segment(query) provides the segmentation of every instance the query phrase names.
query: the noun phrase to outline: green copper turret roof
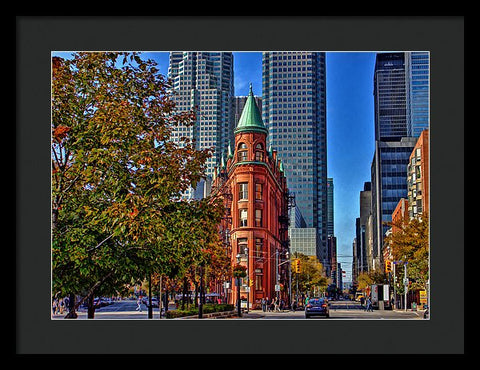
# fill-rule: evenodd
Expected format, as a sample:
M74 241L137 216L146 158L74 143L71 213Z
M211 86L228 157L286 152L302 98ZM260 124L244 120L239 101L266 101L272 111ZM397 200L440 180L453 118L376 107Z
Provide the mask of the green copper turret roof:
M242 132L259 132L263 133L268 134L268 131L264 124L253 94L252 86L250 83L250 89L249 94L241 115L239 121L235 130L235 134Z

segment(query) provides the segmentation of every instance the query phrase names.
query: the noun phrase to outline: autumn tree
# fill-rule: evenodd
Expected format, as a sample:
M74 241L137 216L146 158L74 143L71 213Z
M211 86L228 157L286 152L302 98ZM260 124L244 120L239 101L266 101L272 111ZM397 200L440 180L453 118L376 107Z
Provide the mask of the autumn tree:
M295 279L298 279L298 285L299 291L312 294L315 292L324 291L328 285L329 279L325 275L324 271L323 266L318 260L315 256L308 256L298 252L295 252L293 256L294 260L296 258L300 259L301 272L295 276ZM296 280L295 282L292 284L296 284Z
M178 206L180 195L190 187L195 187L204 174L206 160L211 154L211 150L196 151L195 143L185 138L179 146L171 140L171 132L178 124L193 125L195 116L193 112L176 113L167 82L157 69L154 61L141 59L138 53L74 53L72 59L52 58L52 155L52 293L61 295L72 294L93 298L95 294L111 294L124 290L128 283L142 280L147 274L160 270L167 275L179 267L172 261L182 254L195 252L178 249L180 244L169 242L181 240L187 221L178 214L183 211ZM189 248L200 249L199 245L190 242ZM169 224L174 219L178 224Z
M357 278L358 286L358 290L364 291L368 288L373 284L385 284L388 282L388 278L385 272L381 270L376 269L369 271L360 273Z
M385 242L389 244L394 261L399 261L406 262L408 267L407 276L411 284L409 289L415 290L418 289L426 289L427 281L429 277L429 221L428 214L424 213L421 217L395 223L390 223L390 226L394 226L396 231L392 233L385 238ZM396 270L397 279L403 279L403 267Z

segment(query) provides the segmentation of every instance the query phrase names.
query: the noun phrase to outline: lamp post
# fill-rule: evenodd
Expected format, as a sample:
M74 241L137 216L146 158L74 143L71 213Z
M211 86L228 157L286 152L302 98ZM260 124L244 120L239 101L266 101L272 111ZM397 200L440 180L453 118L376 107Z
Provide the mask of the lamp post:
M404 261L404 281L405 299L405 311L407 311L407 292L408 286L407 269L407 261Z
M291 294L292 290L291 289L291 265L290 263L288 267L289 281L289 288L288 299L289 307L291 310L292 305L292 301ZM286 258L289 263L290 261L290 257L288 249L286 252Z
M247 271L246 279L247 283L247 304L246 311L248 314L249 310L249 305L250 293L250 289L249 264L249 249L247 246L245 249L246 257L247 263L246 261Z

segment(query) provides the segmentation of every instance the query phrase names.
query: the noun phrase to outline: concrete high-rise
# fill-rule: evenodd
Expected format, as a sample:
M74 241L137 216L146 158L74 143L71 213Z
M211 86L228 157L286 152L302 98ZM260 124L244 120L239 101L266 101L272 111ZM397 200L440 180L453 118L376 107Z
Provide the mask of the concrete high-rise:
M307 228L315 228L317 235L316 255L319 261L326 265L328 261L327 240L327 175L326 120L326 74L325 53L319 52L264 52L262 59L262 79L263 83L262 104L263 120L269 131L269 147L276 149L283 164L290 193L295 194L295 201L305 220Z
M168 71L168 77L172 81L175 94L173 98L178 112L194 110L196 114L196 121L194 125L189 127L180 124L173 130L172 139L181 144L181 138L186 137L196 141L197 149L214 148L214 155L207 160L207 166L206 171L207 181L200 183L196 189L189 192L185 197L203 197L209 193L209 183L215 167L220 164L222 156L227 153L229 143L234 141L234 85L233 56L232 52L171 52Z

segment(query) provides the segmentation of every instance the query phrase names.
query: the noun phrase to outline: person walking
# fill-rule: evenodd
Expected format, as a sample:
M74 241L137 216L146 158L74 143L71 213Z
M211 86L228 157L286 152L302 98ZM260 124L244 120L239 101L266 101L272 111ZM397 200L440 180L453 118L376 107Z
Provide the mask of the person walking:
M57 311L57 303L56 298L54 301L53 299L52 306L52 314L55 315Z
M137 306L136 311L142 312L141 303L141 298L139 297L137 301Z
M279 302L277 296L274 301L274 311L280 311L279 306Z
M266 302L265 298L262 298L261 300L261 304L263 312L266 312Z
M370 297L367 298L367 303L366 310L367 312L371 311L369 312L373 312L373 308L372 303Z

